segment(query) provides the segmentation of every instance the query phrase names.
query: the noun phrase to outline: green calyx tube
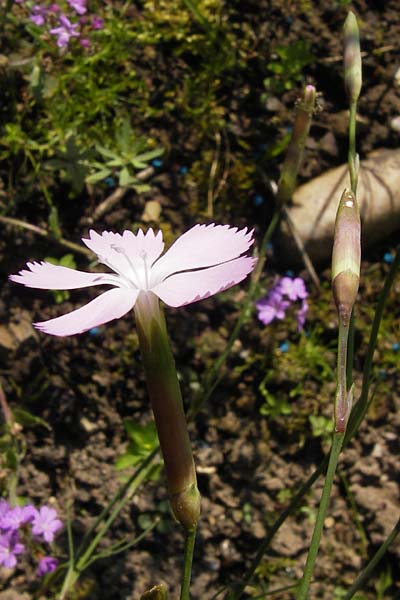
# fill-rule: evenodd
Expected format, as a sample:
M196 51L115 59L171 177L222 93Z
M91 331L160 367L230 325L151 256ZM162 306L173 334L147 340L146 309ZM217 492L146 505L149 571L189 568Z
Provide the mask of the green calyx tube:
M157 297L150 292L141 292L135 306L135 316L146 377L147 387L156 424L162 453L164 461L171 506L174 515L187 531L197 526L200 513L200 495L198 489L195 468L183 405L180 387L166 327L165 319Z

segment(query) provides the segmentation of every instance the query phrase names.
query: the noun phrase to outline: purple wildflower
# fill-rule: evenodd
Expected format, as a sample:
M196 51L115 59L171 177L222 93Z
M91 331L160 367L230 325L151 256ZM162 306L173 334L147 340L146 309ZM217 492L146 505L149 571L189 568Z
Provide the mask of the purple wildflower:
M61 48L66 47L70 41L71 37L79 37L79 32L75 30L77 29L78 25L77 23L71 23L69 19L66 16L62 15L59 17L60 27L50 29L50 34L57 36L57 45Z
M285 316L285 312L291 303L301 300L302 304L296 316L299 330L303 329L306 315L308 310L308 305L306 299L308 295L303 279L299 278L282 277L265 297L261 299L255 304L258 311L258 318L266 325L270 324L275 319L283 319Z
M294 301L300 299L302 300L308 297L308 294L305 285L304 280L298 277L293 279L289 277L283 277L279 282L279 288L282 294L288 295L289 300Z
M38 26L42 26L44 25L46 21L46 17L48 13L48 9L38 4L37 4L32 7L32 11L29 18L34 24Z
M33 521L37 512L35 508L31 504L23 507L19 506L9 509L6 513L2 515L0 524L0 528L5 531L16 531L22 526L28 522Z
M49 556L45 556L40 559L38 564L37 571L38 576L43 576L54 571L57 567L59 562L56 558Z
M37 511L33 521L32 528L32 533L38 536L42 536L46 542L53 542L55 533L62 527L62 523L57 517L57 513L55 509L45 506L43 506Z
M1 565L7 568L14 568L17 563L16 555L23 553L25 549L24 545L19 542L19 537L18 532L12 531L0 535L0 565Z
M275 319L284 319L286 309L290 304L289 300L284 300L278 289L272 289L268 295L261 299L256 303L256 307L258 310L258 318L266 325L270 324Z
M71 8L75 10L77 14L81 15L87 13L86 0L67 0L67 2Z
M308 310L308 305L307 300L303 299L301 307L299 310L296 317L297 319L298 328L300 331L303 330Z
M103 25L104 23L102 18L95 16L94 16L92 20L92 29L94 30L98 30L103 29Z
M5 514L10 510L10 506L8 502L3 499L0 499L0 529L2 529L2 519Z
M81 38L79 41L80 45L85 48L89 48L90 46L90 40L87 38Z

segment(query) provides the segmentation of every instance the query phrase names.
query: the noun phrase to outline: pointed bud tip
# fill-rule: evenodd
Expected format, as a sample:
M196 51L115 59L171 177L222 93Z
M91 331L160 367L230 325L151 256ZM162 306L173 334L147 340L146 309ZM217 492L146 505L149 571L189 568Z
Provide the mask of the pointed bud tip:
M350 11L345 21L343 29L344 41L344 79L346 92L350 103L353 104L357 102L360 92L362 84L362 68L360 44L358 23L355 14Z

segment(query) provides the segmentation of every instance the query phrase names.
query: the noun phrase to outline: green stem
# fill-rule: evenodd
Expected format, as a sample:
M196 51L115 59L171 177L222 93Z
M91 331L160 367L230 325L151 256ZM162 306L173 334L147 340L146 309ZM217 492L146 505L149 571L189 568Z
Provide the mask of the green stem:
M130 499L132 495L146 476L152 461L156 454L156 449L144 460L129 480L118 491L107 507L102 512L100 516L95 523L90 529L90 533L94 532L101 521L110 512L109 516L105 521L102 527L85 549L85 543L89 536L89 531L85 536L75 556L71 556L70 563L60 594L60 600L63 600L79 578L81 573L93 560L92 556L96 548L115 520L120 512ZM70 543L70 552L73 547L71 538Z
M370 401L369 398L369 392L374 352L376 347L377 339L384 310L391 289L400 266L400 245L396 252L395 258L385 279L384 285L380 293L372 325L364 366L361 394L359 400L352 411L349 420L346 436L345 443L347 443L358 429L368 409Z
M356 434L367 412L369 405L369 392L373 357L377 344L377 340L384 309L397 272L400 266L400 245L393 262L385 280L384 285L379 296L368 344L364 366L362 388L360 398L352 410L347 427L343 445L346 446ZM274 536L288 516L296 509L302 499L325 469L327 464L327 457L325 457L321 464L301 487L290 504L270 528L266 536L260 545L256 555L246 573L241 583L236 586L236 591L228 593L226 597L230 600L239 600L247 584L251 581L256 569L269 546Z
M376 553L363 571L350 587L348 591L342 599L343 600L350 600L354 595L362 586L365 582L371 575L373 571L384 555L388 549L391 544L395 539L400 532L400 518L395 525L391 532L385 541L380 547Z
M276 533L289 515L293 513L300 504L303 498L326 468L328 463L328 458L326 455L321 463L308 479L300 488L292 499L290 503L284 511L279 516L270 528L267 534L257 550L257 552L245 574L241 582L235 586L235 590L228 594L227 600L239 600L245 588L251 581L254 575L256 569Z
M353 101L350 105L349 132L349 143L348 162L352 192L356 195L357 190L358 176L358 169L356 147L356 125L357 103Z
M333 440L326 477L319 507L316 521L307 559L302 579L299 586L296 600L307 600L309 588L311 581L320 543L325 519L329 503L330 495L337 466L339 457L343 442L344 434L335 432L333 435Z
M190 600L190 586L193 556L195 544L197 527L195 526L187 530L186 535L184 555L184 563L182 575L181 591L180 596L180 600Z
M346 429L347 423L351 409L351 405L349 401L349 395L347 389L348 374L347 363L348 340L349 332L349 324L345 325L339 316L338 354L337 367L337 387L335 399L335 431L343 433Z

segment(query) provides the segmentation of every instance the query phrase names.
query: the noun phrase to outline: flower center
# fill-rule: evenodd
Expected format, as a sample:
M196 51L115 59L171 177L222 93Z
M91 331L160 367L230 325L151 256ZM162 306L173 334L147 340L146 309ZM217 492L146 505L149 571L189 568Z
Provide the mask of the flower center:
M135 288L147 291L149 288L149 272L150 270L147 263L147 254L145 251L141 251L139 255L141 260L132 260L131 258L124 248L113 244L111 248L116 252L124 257L129 267L129 273L113 265L107 264L124 279L128 279L130 283L134 285Z

